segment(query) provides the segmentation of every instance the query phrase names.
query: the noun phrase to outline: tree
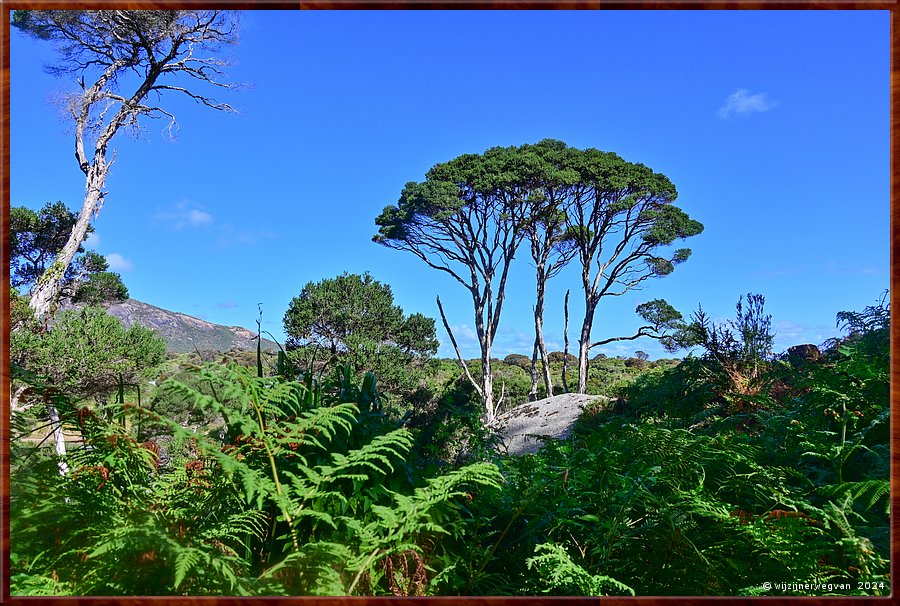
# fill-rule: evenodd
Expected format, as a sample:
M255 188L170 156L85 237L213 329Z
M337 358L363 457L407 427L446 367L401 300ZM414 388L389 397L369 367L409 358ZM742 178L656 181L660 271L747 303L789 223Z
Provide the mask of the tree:
M12 25L27 35L56 43L61 61L48 69L54 74L77 76L80 91L70 94L67 100L67 110L74 122L76 163L85 176L85 196L79 215L59 253L37 280L31 294L30 304L39 320L47 320L57 305L65 275L88 232L91 218L97 216L105 200L105 182L111 162L108 158L110 144L121 128L138 128L140 117L169 119L168 129L171 133L176 125L174 114L147 100L153 93L157 98L168 92L185 94L199 104L221 111L233 111L232 107L191 89L174 78L180 77L207 85L226 89L235 86L224 82L222 68L228 64L217 56L222 45L236 43L236 20L233 12L212 10L142 11L108 10L60 10L32 11L18 10L13 12Z
M128 299L128 291L117 273L105 271L88 274L84 282L80 283L73 297L73 302L91 305L99 305L106 302L115 301L124 301Z
M672 204L678 196L675 187L668 178L643 165L627 162L615 154L594 149L580 150L569 148L566 164L578 173L578 180L570 185L565 201L568 235L574 243L581 264L585 309L579 340L579 393L585 393L588 373L588 355L591 348L620 338L591 342L591 335L596 309L604 297L621 295L636 288L648 278L668 275L690 256L690 249L681 248L666 254L665 249L677 239L683 239L702 233L703 225Z
M435 165L428 171L424 183L410 182L404 187L397 205L387 206L374 222L380 228L373 241L391 248L412 253L428 265L451 276L469 291L474 305L474 321L481 354L481 377L477 382L469 370L450 329L438 296L437 303L445 327L456 350L460 365L483 402L485 423L492 423L495 413L491 360L491 348L496 334L503 305L508 271L517 250L524 237L523 218L526 213L526 201L541 170L541 161L537 155L514 147L503 148L495 147L482 154L465 154L445 163Z
M76 215L67 209L62 202L48 203L38 212L24 207L10 208L10 244L11 288L33 287L35 283L46 270L46 266L63 248L77 219ZM128 292L119 275L109 271L108 263L103 255L79 247L73 261L68 267L60 284L59 296L90 304L100 304L112 301L122 301L128 299ZM93 227L89 226L87 233L93 233Z
M402 382L404 367L413 366L432 357L438 349L434 320L417 313L405 317L401 308L394 304L391 287L375 280L367 272L363 275L345 273L336 278L307 283L297 297L293 298L284 317L284 328L288 337L288 349L311 346L324 349L331 356L324 364L348 363L359 369L371 370L395 388Z
M11 287L18 289L24 287L30 288L46 270L47 266L64 246L78 218L60 201L52 203L47 202L39 212L25 207L10 207L10 255ZM68 268L64 281L71 279L73 268ZM94 232L93 227L89 226L86 233ZM80 253L85 252L82 246L75 252Z
M565 210L562 203L569 184L578 175L564 164L561 154L565 154L566 146L563 142L547 139L533 146L523 146L522 149L532 149L544 162L541 178L534 185L538 188L531 195L525 227L536 272L536 300L534 308L535 339L531 361L531 387L528 398L532 401L537 399L538 374L537 369L538 357L542 361L543 379L548 396L554 394L543 330L543 315L547 281L556 275L573 257L576 250L568 239Z
M110 315L101 307L89 306L82 309L64 311L49 330L29 340L26 347L20 347L15 334L12 340L13 362L35 373L48 377L51 384L75 398L93 398L101 402L116 390L120 382L133 383L141 371L162 362L165 358L165 341L150 329L137 324L125 329L118 319Z

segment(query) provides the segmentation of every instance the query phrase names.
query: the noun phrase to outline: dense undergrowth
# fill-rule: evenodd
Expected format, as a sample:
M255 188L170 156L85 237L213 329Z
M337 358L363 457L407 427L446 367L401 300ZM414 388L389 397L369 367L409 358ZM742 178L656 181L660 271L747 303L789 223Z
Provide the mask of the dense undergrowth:
M584 416L570 439L549 443L537 454L518 457L495 456L470 395L449 372L437 382L445 387L418 404L381 397L372 374L359 378L343 367L328 378L294 377L283 357L270 374L218 362L180 370L147 397L125 397L122 388L101 406L74 398L37 376L15 368L17 383L31 385L21 396L33 406L15 416L11 472L11 594L16 595L815 595L889 595L889 309L885 304L838 316L848 335L825 345L819 359L765 359L754 353L749 332L729 340L708 325L704 353L675 365L644 366L633 381L617 381L615 403ZM55 408L71 436L67 474L61 474L53 450L26 438L40 429L49 407Z

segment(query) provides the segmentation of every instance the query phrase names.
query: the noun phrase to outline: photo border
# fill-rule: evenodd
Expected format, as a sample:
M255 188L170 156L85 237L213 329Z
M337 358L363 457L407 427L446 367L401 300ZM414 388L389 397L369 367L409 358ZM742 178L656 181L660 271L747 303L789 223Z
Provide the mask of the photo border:
M0 29L0 130L2 134L3 159L0 180L2 203L0 215L0 385L0 528L0 603L37 605L88 604L95 605L118 604L254 605L294 603L304 605L347 605L429 604L475 606L528 606L548 603L560 606L579 606L591 604L666 606L674 605L723 606L737 602L764 602L768 604L819 604L857 606L892 603L892 597L601 597L513 597L491 596L467 597L450 596L428 597L189 597L170 596L158 597L9 597L10 560L9 527L10 503L9 467L10 447L10 359L9 278L10 144L10 13L20 9L121 9L140 10L219 7L240 10L595 10L884 10L890 11L890 301L892 309L896 309L900 295L895 287L900 277L894 254L900 244L898 237L900 177L900 115L897 102L900 83L900 0L734 0L730 1L682 0L677 1L637 0L408 0L313 0L302 2L286 0L193 0L171 1L125 0L0 0L3 19ZM900 365L892 354L890 364L890 413L891 509L897 511L900 439L896 406L900 389ZM891 542L891 578L893 591L898 557L897 534L897 515L890 520ZM890 334L891 352L898 351L900 331L892 320Z

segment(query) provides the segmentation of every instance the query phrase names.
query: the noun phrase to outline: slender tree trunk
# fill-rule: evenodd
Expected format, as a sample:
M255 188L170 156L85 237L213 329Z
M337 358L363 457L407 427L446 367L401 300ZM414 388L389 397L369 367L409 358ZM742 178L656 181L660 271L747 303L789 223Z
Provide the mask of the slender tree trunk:
M62 288L62 279L86 236L93 215L97 213L102 205L103 193L107 171L107 165L102 157L97 157L88 172L86 180L86 194L80 214L66 243L51 265L37 281L31 295L30 305L39 321L46 323L52 316L55 311Z
M543 331L543 317L546 282L546 276L539 270L535 311L535 323L536 341L543 365L543 378L548 398L553 395L552 381L549 366Z
M536 333L533 349L530 372L531 380L531 387L528 396L530 401L536 401L537 397L538 375L537 364L539 353L539 340Z
M495 414L493 394L493 381L490 354L490 345L482 348L482 369L483 367L482 382L483 398L485 407L484 420L485 425L491 425L495 418Z
M490 353L497 317L502 301L498 295L497 308L494 310L490 279L487 277L484 292L474 297L475 307L475 327L481 350L482 373L481 382L482 397L484 405L484 413L483 420L486 425L491 425L495 417L495 412L493 388L493 382ZM502 280L500 292L502 293Z
M454 348L457 354L460 365L469 381L474 387L481 397L484 398L481 385L475 381L468 368L463 357L460 349L450 327L441 304L439 296L437 296L436 301L442 321Z
M588 374L588 358L591 342L590 337L596 304L592 301L590 297L586 297L586 307L584 319L581 330L579 342L579 354L578 361L579 365L578 384L578 394L586 394L586 386Z
M569 315L568 312L568 305L570 290L567 289L564 302L564 353L562 371L562 380L564 392L569 394L569 390L567 382L568 358L569 353L568 324ZM549 365L545 358L545 364Z
M537 291L537 303L534 308L535 330L535 339L531 369L531 375L532 383L529 395L530 402L537 399L537 394L538 374L537 365L539 357L542 363L542 369L541 373L546 391L546 398L553 395L552 381L543 331L543 314L545 290L539 278L539 283Z
M49 416L53 429L54 440L57 454L60 458L58 465L61 475L65 476L70 469L65 461L66 450L62 427L56 407L48 403Z

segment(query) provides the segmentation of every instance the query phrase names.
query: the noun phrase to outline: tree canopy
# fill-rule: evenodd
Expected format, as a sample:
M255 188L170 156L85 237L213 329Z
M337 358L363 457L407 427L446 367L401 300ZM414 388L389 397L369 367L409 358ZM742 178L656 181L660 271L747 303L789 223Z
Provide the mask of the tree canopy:
M475 381L457 347L457 354L461 365L484 403L486 421L491 422L494 416L493 389L491 369L491 346L498 329L509 268L517 250L525 236L524 224L535 183L540 179L542 164L538 155L516 147L494 147L481 154L466 154L444 163L436 164L427 172L425 182L407 182L396 205L387 206L375 222L379 230L372 240L387 247L412 253L431 267L448 274L468 290L473 300L475 328L481 349L481 380ZM443 316L444 323L449 333L449 326Z
M691 255L690 248L668 249L677 240L694 236L702 232L704 226L674 204L678 194L675 186L665 175L655 172L643 164L628 162L616 154L591 148L583 150L566 148L558 155L559 173L566 175L565 192L560 203L565 210L567 219L567 237L574 245L580 262L585 311L579 338L579 393L585 393L587 377L589 348L604 342L593 343L591 335L596 308L603 296L619 296L638 287L648 278L668 275Z
M25 288L30 289L46 270L48 265L64 247L77 218L62 202L46 203L39 212L23 207L10 208L10 285L15 289ZM128 292L119 274L109 271L109 265L104 256L93 251L85 251L82 245L77 250L78 254L67 269L61 284L60 295L76 302L96 304L128 299ZM94 229L90 226L87 233L92 233Z
M390 286L377 281L368 272L362 275L345 273L335 278L307 283L298 296L293 298L284 317L284 328L288 337L288 349L295 350L299 348L311 349L314 355L319 347L330 356L324 364L349 363L359 369L378 371L381 379L390 383L400 381L397 375L406 364L413 366L432 357L438 349L434 320L418 313L407 315L395 304Z
M11 361L32 372L47 377L51 384L78 398L92 397L101 401L113 392L121 381L132 383L142 371L162 362L165 358L165 341L148 328L136 324L128 328L123 327L119 320L100 307L89 306L84 308L62 312L49 331L34 332L27 330L16 331L11 337Z
M428 170L425 182L407 182L396 205L387 207L375 220L379 230L372 240L383 245L413 253L431 267L448 274L470 291L475 311L475 327L481 348L482 378L477 382L470 374L457 347L460 362L485 404L487 421L494 416L490 353L500 317L509 267L521 242L527 237L537 270L536 340L534 358L547 356L541 344L543 301L545 282L572 258L580 259L586 308L579 341L579 393L586 389L588 351L593 345L591 334L597 304L604 296L617 296L637 287L648 278L668 275L691 255L689 248L668 249L675 241L699 234L704 226L673 205L678 193L669 179L643 165L627 162L616 154L591 148L582 151L550 138L536 144L492 148L481 154L466 154ZM663 337L656 322L633 337L615 337L609 340L646 336Z

